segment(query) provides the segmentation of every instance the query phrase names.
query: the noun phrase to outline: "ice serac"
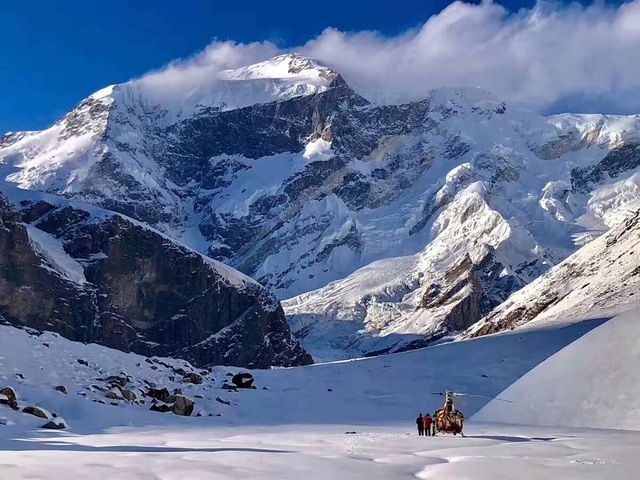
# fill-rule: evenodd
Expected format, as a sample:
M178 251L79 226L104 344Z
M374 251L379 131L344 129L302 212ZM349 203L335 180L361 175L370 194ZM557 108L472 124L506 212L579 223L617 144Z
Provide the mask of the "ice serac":
M260 285L246 276L180 245L153 229L113 213L43 202L25 202L17 210L2 196L0 208L0 314L12 324L57 332L72 340L98 343L125 351L188 358L198 365L229 364L259 368L307 364L313 361L292 337L279 302Z
M633 302L637 303L640 291L640 209L638 211L607 233L582 248L545 274L514 294L506 301L469 329L463 336L474 337L511 329L533 323L539 324L559 318L571 319L588 316L591 311L619 310Z
M166 84L166 77L156 74L99 91L46 131L9 134L0 140L0 162L4 178L13 187L48 192L120 212L254 278L280 295L294 333L325 360L421 346L473 324L513 293L616 224L640 206L638 151L640 124L639 116L565 115L546 117L508 105L482 89L436 89L421 101L400 105L373 105L352 89L337 72L298 55L284 55L256 64L212 74L209 82Z

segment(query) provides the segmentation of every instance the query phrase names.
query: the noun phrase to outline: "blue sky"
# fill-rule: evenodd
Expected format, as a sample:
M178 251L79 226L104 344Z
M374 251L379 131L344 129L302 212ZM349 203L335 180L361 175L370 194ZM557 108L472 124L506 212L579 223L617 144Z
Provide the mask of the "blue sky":
M246 0L235 2L221 2L210 0L100 1L81 1L31 0L15 2L4 2L0 10L3 38L0 44L0 132L42 128L53 122L84 97L105 85L124 81L160 67L173 59L187 57L202 49L213 40L233 40L238 42L269 41L284 49L302 44L319 35L327 27L334 27L343 32L374 30L386 37L393 37L420 26L432 15L441 11L449 2L440 0L348 1L301 2L297 1L275 2ZM532 6L535 2L520 0L500 2L510 11Z

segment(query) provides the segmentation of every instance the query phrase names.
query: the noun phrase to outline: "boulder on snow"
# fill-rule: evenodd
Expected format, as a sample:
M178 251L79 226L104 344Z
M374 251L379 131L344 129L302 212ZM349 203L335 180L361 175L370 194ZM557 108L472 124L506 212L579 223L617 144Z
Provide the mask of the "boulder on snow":
M55 387L54 386L54 390L58 391L66 395L69 393L64 385L60 385Z
M17 396L15 390L10 386L0 389L0 405L7 405L14 410L18 410Z
M121 390L119 388L115 387L108 391L105 395L105 397L109 399L116 400L124 400L124 397Z
M103 380L112 385L116 385L120 387L125 387L128 383L129 381L127 377L123 376L118 376L112 375Z
M22 409L22 412L28 414L42 418L47 419L52 418L52 415L46 410L40 407L34 406L27 406Z
M244 372L233 375L232 379L232 383L238 388L255 388L253 385L254 380L253 375L247 372Z
M194 407L194 402L186 396L182 395L175 395L175 403L173 404L172 411L175 415L189 416L192 414Z
M42 428L46 429L59 430L66 429L67 427L63 419L59 418L53 418L41 427Z
M190 372L183 376L182 381L183 383L202 384L203 382L203 377L199 374L194 372Z
M173 372L177 374L182 376L186 376L189 372L183 368L181 367L176 367L178 368L173 368Z
M164 403L172 403L174 400L174 398L167 389L165 386L161 389L153 388L149 388L145 394L145 395L160 401Z
M172 405L164 403L165 402L158 401L151 406L149 410L164 413L173 411L172 410Z
M227 405L231 405L232 402L228 400L226 400L220 397L216 397L216 401L222 404Z
M128 401L133 401L137 400L137 395L133 390L127 389L123 389L125 390L121 390L122 396Z

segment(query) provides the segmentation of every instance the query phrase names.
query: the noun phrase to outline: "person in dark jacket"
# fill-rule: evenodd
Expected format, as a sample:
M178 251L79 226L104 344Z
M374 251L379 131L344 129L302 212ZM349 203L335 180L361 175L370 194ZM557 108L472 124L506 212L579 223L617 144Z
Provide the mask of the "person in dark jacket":
M423 418L424 432L425 436L431 436L432 428L432 419L428 412Z
M424 422L422 414L420 413L416 420L416 422L418 429L418 435L420 436L424 436L425 431L424 430Z

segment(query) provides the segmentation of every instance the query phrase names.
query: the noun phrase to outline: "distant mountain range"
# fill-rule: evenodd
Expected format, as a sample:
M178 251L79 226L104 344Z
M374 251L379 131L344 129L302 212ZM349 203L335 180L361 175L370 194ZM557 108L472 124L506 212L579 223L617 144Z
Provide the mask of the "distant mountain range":
M554 268L582 246L631 218L640 207L640 116L572 115L543 116L515 108L480 89L438 89L422 101L400 105L374 105L354 91L338 73L298 55L282 55L258 64L221 72L204 87L167 88L144 79L108 87L90 96L46 131L9 133L0 138L0 188L14 205L4 208L17 230L29 233L34 256L44 259L44 274L95 291L97 306L79 325L68 327L70 317L47 323L40 314L12 306L7 296L30 286L30 277L11 284L7 270L0 271L0 313L10 322L56 330L69 338L110 343L108 330L131 332L130 342L115 347L180 355L199 363L235 363L257 366L309 363L309 355L291 338L277 299L235 270L255 279L280 297L292 331L317 361L417 348L470 328L476 333L500 330L530 320L561 298L548 293L574 283L561 280L545 289L546 307L530 310L544 272L567 272L566 262ZM133 234L132 244L155 258L151 265L130 267L139 254L113 247L124 231ZM571 278L601 274L581 252L581 270L571 272ZM232 343L220 340L220 331L236 339L237 354L223 356ZM93 337L77 332L110 318ZM117 285L122 282L143 292L130 298ZM609 255L610 246L600 239L597 247L601 256ZM251 310L251 326L229 333L247 319ZM176 294L168 304L147 301ZM626 275L640 263L634 256ZM609 260L593 264L608 270ZM151 294L141 286L156 285Z

